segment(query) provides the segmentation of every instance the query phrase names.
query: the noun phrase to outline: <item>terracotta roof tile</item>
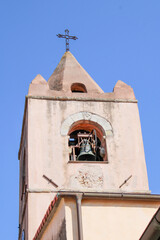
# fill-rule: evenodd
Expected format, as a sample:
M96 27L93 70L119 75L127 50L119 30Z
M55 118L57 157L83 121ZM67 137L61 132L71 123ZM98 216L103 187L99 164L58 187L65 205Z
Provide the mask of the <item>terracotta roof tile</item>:
M51 202L44 216L38 229L37 230L37 231L33 239L34 240L36 240L38 237L42 229L50 214L54 206L58 199L58 195L57 194Z

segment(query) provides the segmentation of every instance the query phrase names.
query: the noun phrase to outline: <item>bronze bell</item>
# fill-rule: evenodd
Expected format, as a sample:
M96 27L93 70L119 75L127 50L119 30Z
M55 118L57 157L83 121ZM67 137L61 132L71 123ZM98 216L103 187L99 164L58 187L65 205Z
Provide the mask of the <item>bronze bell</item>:
M90 145L88 140L86 139L84 139L81 145L80 149L80 153L77 158L78 161L95 161L95 159L96 161L95 156L91 149L91 145Z

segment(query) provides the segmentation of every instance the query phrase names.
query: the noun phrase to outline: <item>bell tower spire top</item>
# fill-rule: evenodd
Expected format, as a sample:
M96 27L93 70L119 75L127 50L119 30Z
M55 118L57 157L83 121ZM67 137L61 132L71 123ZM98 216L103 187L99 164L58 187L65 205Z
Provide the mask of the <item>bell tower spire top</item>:
M69 30L67 29L65 29L65 35L59 34L56 35L60 38L65 38L66 40L66 52L69 51L69 39L75 40L79 39L75 36L70 36L69 34Z

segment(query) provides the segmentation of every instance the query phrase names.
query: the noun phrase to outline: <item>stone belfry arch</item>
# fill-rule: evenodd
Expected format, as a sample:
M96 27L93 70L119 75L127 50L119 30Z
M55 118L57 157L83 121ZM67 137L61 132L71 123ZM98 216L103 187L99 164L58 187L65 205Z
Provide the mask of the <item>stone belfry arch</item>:
M112 93L105 93L81 66L70 52L66 52L51 76L47 82L41 75L37 75L30 85L28 94L25 101L25 107L19 155L20 164L19 231L19 240L23 235L27 239L65 239L69 240L110 239L138 239L144 230L151 217L155 212L159 203L159 197L151 196L148 186L148 182L141 130L138 108L133 89L122 81L118 81ZM78 157L85 151L86 158ZM136 220L140 223L139 227L135 226ZM112 226L116 226L117 232ZM88 150L84 147L86 143Z

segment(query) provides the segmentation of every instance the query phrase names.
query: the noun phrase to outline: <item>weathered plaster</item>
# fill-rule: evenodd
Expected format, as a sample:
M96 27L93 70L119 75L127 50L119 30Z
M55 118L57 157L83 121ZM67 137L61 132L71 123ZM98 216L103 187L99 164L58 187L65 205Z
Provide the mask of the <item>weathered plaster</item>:
M148 181L144 153L141 129L138 109L133 90L131 87L121 81L118 81L112 93L104 93L100 88L78 63L69 52L64 55L65 61L61 61L61 65L53 74L48 83L40 74L35 78L30 85L26 103L23 127L19 156L21 157L25 140L27 144L27 185L28 189L45 189L45 192L29 192L26 216L28 234L28 240L32 239L41 221L50 202L53 198L55 194L51 190L55 190L54 186L43 178L44 174L55 182L60 189L75 191L106 192L111 191L115 192L120 191L124 192L141 193L148 191ZM76 164L69 162L68 132L72 124L78 121L91 121L99 124L104 130L104 140L107 146L108 164L100 163L77 162ZM92 221L93 216L88 215L90 210L97 217L95 221L98 225L105 212L107 216L105 227L104 236L100 237L101 240L106 239L107 225L112 217L111 211L106 206L98 212L96 207L88 206L84 206L83 210L84 224L85 240L94 239L94 230L93 236L87 235L85 227L88 221L91 221L91 225L95 231L96 227ZM67 239L72 240L74 235L77 232L75 218L75 203L72 207L72 202L66 209L66 217ZM76 82L86 85L87 93L76 93L71 91L71 85ZM131 218L131 212L134 207L129 210L127 215L127 206L124 212L124 224L127 224L127 217ZM132 174L132 178L119 190L119 186ZM60 233L63 227L64 216L58 224ZM142 210L135 207L134 218L137 214L138 218ZM118 216L123 215L122 206L118 211ZM120 222L112 221L113 225ZM71 213L74 208L74 214ZM89 216L87 221L87 215Z

